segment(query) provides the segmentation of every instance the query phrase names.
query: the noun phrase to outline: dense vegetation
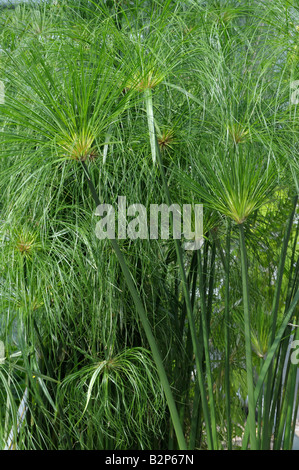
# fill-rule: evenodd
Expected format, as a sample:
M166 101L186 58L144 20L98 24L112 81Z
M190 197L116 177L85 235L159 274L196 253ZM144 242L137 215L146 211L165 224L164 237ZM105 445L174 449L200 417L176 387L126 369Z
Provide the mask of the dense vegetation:
M292 448L299 399L296 361L290 361L290 341L299 339L298 193L299 7L297 0L247 1L144 0L120 1L58 0L0 9L0 78L2 85L0 112L0 245L0 448L24 449L173 449ZM182 239L97 239L95 231L99 218L94 211L101 202L116 206L120 195L131 204L203 204L204 240L201 250L184 250Z

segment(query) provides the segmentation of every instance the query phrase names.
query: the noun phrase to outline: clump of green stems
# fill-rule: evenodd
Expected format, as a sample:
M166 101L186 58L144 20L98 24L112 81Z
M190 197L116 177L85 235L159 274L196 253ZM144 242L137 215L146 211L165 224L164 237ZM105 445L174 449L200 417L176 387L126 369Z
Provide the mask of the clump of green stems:
M0 41L0 79L5 86L5 98L0 105L1 176L0 225L1 260L0 277L0 447L14 449L248 449L292 449L298 409L297 365L290 360L290 340L299 339L298 179L298 116L295 88L299 57L297 53L299 10L278 0L256 6L243 2L210 2L203 6L190 2L143 0L132 2L67 1L2 9ZM119 195L125 195L130 203L155 204L203 204L203 245L196 251L184 251L184 240L97 239L95 209L102 203L116 204Z

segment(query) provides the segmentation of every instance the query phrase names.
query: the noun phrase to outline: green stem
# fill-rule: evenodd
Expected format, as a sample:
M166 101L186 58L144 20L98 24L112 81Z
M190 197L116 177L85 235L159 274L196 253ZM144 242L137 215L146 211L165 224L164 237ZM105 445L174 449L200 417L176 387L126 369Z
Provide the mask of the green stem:
M216 413L214 397L213 390L212 373L210 357L209 348L209 330L207 320L206 308L204 292L204 283L202 262L201 255L201 251L199 248L198 253L199 277L199 286L201 309L201 314L203 337L204 349L205 355L205 359L207 375L207 381L209 397L211 413L212 434L214 443L217 443Z
M295 211L298 199L298 195L294 198L292 211L287 225L282 248L280 258L275 292L274 295L272 309L272 326L270 344L272 344L275 337L280 296L281 292L284 269L287 253L288 245L291 233ZM269 369L266 385L265 401L262 442L262 449L266 450L269 448L272 431L270 418L271 396L273 388L273 365Z
M295 405L296 400L295 395L297 376L297 365L292 363L291 361L288 361L286 374L285 379L285 392L284 396L285 408L285 413L278 417L283 424L285 430L283 438L283 450L291 450L293 438L292 433L293 421L296 422L297 412ZM299 339L299 328L296 328L296 334L294 339L297 340ZM298 314L296 317L298 318Z
M202 355L200 352L200 347L198 338L196 332L195 321L190 298L190 294L185 269L181 246L179 239L174 239L174 241L179 268L180 275L182 282L183 292L186 305L188 321L192 340L193 349L195 357L195 363L197 371L197 376L202 399L202 404L206 427L208 446L211 450L218 446L213 440L211 429L211 422L205 387L203 376L202 361ZM163 185L166 201L169 207L171 206L171 199L162 161L161 155L156 134L154 128L154 132L156 151L153 158L157 157ZM151 89L147 89L145 95L147 106L152 108L152 102ZM153 116L153 109L150 114Z
M248 272L247 261L247 254L245 242L244 229L243 224L239 224L240 243L242 272L243 295L244 317L245 348L246 356L247 383L248 391L248 403L249 413L248 418L250 433L250 446L252 450L257 450L256 434L255 411L254 389L253 374L252 359L251 336L250 318L249 297Z
M299 299L299 289L298 289L295 296L286 313L284 319L268 352L258 378L254 392L254 400L255 404L257 403L268 371L273 359L275 353L278 347L288 325L293 315L294 310L297 306ZM244 436L242 446L243 450L247 447L249 434L249 424L247 420L245 428Z
M216 245L214 241L211 246L211 258L210 262L209 279L208 291L207 304L207 318L209 331L210 333L210 324L212 315L213 295L214 291L215 273L215 267L216 249Z
M201 398L199 386L198 382L195 383L194 393L193 406L191 419L190 432L189 446L189 450L193 450L195 448L197 435L198 425L199 420L200 418L200 404Z
M226 250L225 267L225 311L224 318L225 326L224 330L225 338L225 400L226 416L227 438L227 446L228 450L232 450L232 435L231 422L230 399L230 306L229 285L230 279L229 275L230 271L230 249L231 227L231 221L229 218L227 221Z
M154 358L157 369L164 391L169 409L176 434L179 447L182 450L186 450L187 448L182 428L176 406L163 363L157 344L152 332L142 301L141 301L137 290L133 281L132 275L128 268L124 257L115 238L110 240L122 270L126 282L133 299L136 309L138 313ZM82 161L83 170L92 196L97 207L101 204L92 181L85 163Z
M189 326L187 323L187 332L185 346L185 350L186 354L183 355L180 362L176 360L178 373L176 374L180 379L181 383L177 385L178 390L182 390L179 400L181 404L181 411L187 412L189 409L188 404L190 397L190 390L192 382L191 379L191 375L194 369L193 355L192 340ZM197 253L194 251L190 265L187 281L191 288L191 302L192 310L194 310L194 305L196 297L198 270ZM182 313L180 321L180 326L177 335L180 335L180 343L184 344L184 336L186 333L185 319L186 321L186 305L184 301L182 308ZM181 423L184 417L182 412ZM189 449L190 447L190 437L189 442ZM198 382L195 383L198 387Z

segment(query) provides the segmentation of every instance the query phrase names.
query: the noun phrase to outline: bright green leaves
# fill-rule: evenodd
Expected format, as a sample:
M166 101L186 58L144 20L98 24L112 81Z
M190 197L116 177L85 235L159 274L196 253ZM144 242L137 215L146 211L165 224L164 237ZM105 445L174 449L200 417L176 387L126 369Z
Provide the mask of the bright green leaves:
M12 427L17 435L17 409L26 385L31 402L21 435L17 436L16 445L21 448L81 449L158 448L184 449L233 447L236 434L241 437L245 425L244 446L261 447L261 433L272 432L274 415L255 422L255 408L262 402L271 406L281 432L285 425L285 412L278 414L281 403L291 424L292 382L284 389L277 374L269 375L272 360L282 374L290 323L299 324L295 316L298 300L298 266L294 220L289 221L290 237L283 242L285 262L278 264L282 234L298 172L297 156L298 128L296 96L297 23L292 10L279 1L256 5L209 4L204 7L197 2L108 2L68 1L52 5L25 7L1 16L1 79L5 85L5 99L0 108L1 157L1 176L0 325L1 329L0 356L0 440ZM133 203L151 204L165 202L203 203L205 239L200 253L185 253L177 240L99 241L94 234L94 211L99 202L111 203L124 194ZM238 396L249 397L250 416L247 423ZM281 400L263 393L267 382ZM284 204L278 204L279 190L284 192Z
M15 144L15 152L29 142L41 150L42 155L65 159L84 160L98 156L100 152L99 147L105 140L105 133L111 123L117 121L127 105L130 93L122 94L127 79L122 72L121 66L116 70L112 60L104 49L90 48L86 49L83 44L77 44L75 48L70 48L68 44L61 43L54 55L45 48L34 44L22 56L6 58L5 73L10 85L5 104L1 106L1 117L3 127L0 139L10 145ZM119 86L114 86L116 78Z
M15 251L19 253L22 256L26 258L31 258L34 252L38 251L42 247L41 243L37 240L38 234L28 230L26 227L21 227L19 231L14 231L13 236L11 242Z
M248 150L244 151L240 149L238 152L223 153L219 153L212 155L199 155L193 159L192 172L194 178L192 179L186 175L182 175L182 181L185 181L189 188L197 194L207 206L234 220L237 224L241 224L256 210L269 201L273 193L277 186L277 175L275 171L274 163L266 158L264 162L255 152Z
M94 148L95 137L90 133L84 129L81 129L81 134L69 134L65 136L65 140L61 140L58 144L60 148L66 152L63 155L68 158L75 160L80 160L84 161L88 158L92 158L97 155L97 151L95 147Z
M156 371L147 351L142 348L129 348L118 354L82 367L80 371L75 372L67 377L62 385L62 392L65 396L66 403L69 399L70 394L82 406L78 406L77 427L85 413L90 421L100 417L98 425L101 429L102 433L108 437L112 433L116 434L116 446L129 446L132 439L132 432L138 436L141 447L146 440L146 433L149 437L151 432L157 432L157 424L165 406Z

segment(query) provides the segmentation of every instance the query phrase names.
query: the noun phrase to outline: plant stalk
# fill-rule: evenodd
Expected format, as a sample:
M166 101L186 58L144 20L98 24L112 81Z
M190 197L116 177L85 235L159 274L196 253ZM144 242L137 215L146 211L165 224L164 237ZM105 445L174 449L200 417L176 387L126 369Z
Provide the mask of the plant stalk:
M227 219L226 251L225 266L225 308L224 319L225 325L224 329L225 339L225 402L226 416L227 438L227 446L228 450L232 450L232 436L231 421L230 398L230 297L229 293L230 273L230 249L231 227L231 220Z
M211 419L206 395L203 372L199 341L197 336L193 311L191 303L190 294L184 263L181 246L178 239L174 239L175 248L178 262L180 275L182 283L184 297L186 305L188 321L191 335L197 373L202 400L203 413L205 419L208 445L211 450L218 448L215 439L215 435L213 436L211 425ZM155 129L149 128L150 132L154 131L155 145L156 150L153 156L153 162L157 156L157 158L162 180L165 195L168 206L171 206L171 199L163 165L161 154ZM146 89L145 98L147 102L147 109L151 108L150 115L153 116L153 109L151 89ZM213 426L217 426L215 422ZM151 123L154 123L153 118Z
M243 224L239 224L240 245L241 253L242 280L243 288L243 297L244 319L245 346L246 358L247 381L248 393L248 407L249 411L248 418L250 433L250 446L251 450L257 450L256 432L255 413L254 387L253 376L252 358L251 337L250 317L249 298L248 270L247 261L247 252L245 242L244 228Z
M298 195L294 199L291 214L286 229L282 248L280 258L275 292L273 300L272 311L272 326L270 344L272 344L274 340L278 313L280 296L281 292L284 269L287 253L288 245L291 233L292 226L298 198ZM270 418L271 396L273 388L273 365L271 365L269 369L268 376L266 382L265 404L264 413L264 417L262 439L262 449L266 450L269 448L272 431L272 426Z
M129 290L131 294L150 347L164 391L171 416L175 431L179 447L182 450L186 450L187 448L182 428L174 399L157 344L152 332L144 307L133 281L132 275L116 240L111 238L111 243L117 257L126 281ZM92 196L97 207L101 204L90 176L86 165L84 161L82 161L83 170Z

